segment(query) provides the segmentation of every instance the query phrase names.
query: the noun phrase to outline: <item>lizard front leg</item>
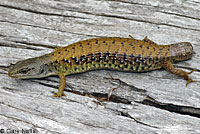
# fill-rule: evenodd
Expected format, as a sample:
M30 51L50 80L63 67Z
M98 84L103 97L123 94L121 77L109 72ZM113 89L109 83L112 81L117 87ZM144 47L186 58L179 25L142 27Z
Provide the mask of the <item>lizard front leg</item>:
M175 68L172 63L168 61L169 62L164 62L162 65L163 68L174 74L183 78L187 80L186 86L190 83L195 81L193 80L189 77L189 74L190 74L196 70L193 70L189 72L189 73L182 70L180 69Z
M62 72L60 75L59 73L60 82L58 92L55 92L54 95L56 97L66 96L64 93L64 89L66 85L66 79L64 74Z

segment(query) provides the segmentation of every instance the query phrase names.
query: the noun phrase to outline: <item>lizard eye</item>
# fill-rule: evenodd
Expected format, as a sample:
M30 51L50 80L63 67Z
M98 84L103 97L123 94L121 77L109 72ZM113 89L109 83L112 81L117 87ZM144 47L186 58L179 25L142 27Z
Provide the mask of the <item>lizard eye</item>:
M32 69L24 68L20 70L19 69L19 73L25 74L31 70Z

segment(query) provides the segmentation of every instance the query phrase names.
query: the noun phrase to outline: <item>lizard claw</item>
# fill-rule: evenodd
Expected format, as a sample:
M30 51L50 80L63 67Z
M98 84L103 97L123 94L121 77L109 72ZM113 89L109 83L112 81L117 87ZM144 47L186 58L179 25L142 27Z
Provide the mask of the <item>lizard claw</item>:
M186 84L186 88L188 84L192 82L195 82L195 80L192 80L192 79L188 77L187 83ZM193 70L191 71L185 74L187 74L188 75L194 72L195 71L197 70Z
M192 82L195 82L195 80L192 80L190 77L187 81L186 86L186 88L188 84Z
M194 72L195 71L197 70L193 70L189 72L186 74L190 74Z
M53 94L54 97L59 97L66 96L64 93L54 92L54 96Z

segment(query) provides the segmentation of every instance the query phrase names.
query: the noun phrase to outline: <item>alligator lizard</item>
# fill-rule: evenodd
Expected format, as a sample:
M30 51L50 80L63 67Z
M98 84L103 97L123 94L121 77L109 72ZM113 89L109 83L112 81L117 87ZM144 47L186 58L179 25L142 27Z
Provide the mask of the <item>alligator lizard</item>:
M174 44L166 45L159 45L152 41L146 37L142 40L137 40L132 37L131 38L109 37L103 38L97 38L85 40L63 47L58 48L53 52L39 57L27 59L22 61L18 62L9 69L8 75L13 78L25 79L32 78L39 78L46 77L52 75L59 75L60 81L58 92L56 92L54 96L59 97L64 96L64 89L66 84L66 80L65 76L68 75L83 72L90 70L103 69L108 69L124 71L137 72L145 72L162 68L187 80L186 87L189 83L194 81L188 75L194 71L194 70L188 73L180 69L177 69L171 64L175 62L186 60L191 58L193 53L193 48L190 42L183 42Z

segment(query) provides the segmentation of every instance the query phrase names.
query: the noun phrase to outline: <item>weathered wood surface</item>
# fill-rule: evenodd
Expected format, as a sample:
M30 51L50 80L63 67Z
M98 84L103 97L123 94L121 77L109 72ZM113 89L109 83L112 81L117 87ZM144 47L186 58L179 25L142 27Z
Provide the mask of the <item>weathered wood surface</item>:
M195 134L200 133L200 82L192 83L185 87L186 81L163 70L159 70L146 73L128 73L103 70L68 76L67 77L66 97L58 98L52 97L52 92L57 90L59 80L58 77L50 77L43 79L17 80L7 77L7 71L10 64L27 58L34 57L51 52L56 45L61 46L65 46L78 41L95 37L114 36L128 37L129 34L138 39L143 39L146 35L154 41L160 44L167 44L187 41L192 43L196 52L192 59L187 61L182 62L176 65L198 70L190 75L193 79L200 81L200 0L177 0L173 1L151 0L148 1L144 0L1 0L0 3L0 107L0 128L5 130L10 129L16 130L27 129L34 129L41 133L92 134L96 134L109 133L107 134L158 133L166 134L170 133ZM111 89L118 86L119 82L109 79L107 72L110 72L114 78L119 78L122 82L121 87L114 91L110 102L105 101L101 102L94 98L86 96L91 95L95 97L105 97Z

